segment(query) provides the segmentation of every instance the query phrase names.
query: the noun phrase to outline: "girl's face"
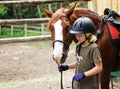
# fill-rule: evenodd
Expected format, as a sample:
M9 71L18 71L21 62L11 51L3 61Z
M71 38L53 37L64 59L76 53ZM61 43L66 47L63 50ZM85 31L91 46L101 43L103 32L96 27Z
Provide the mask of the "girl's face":
M84 42L86 38L85 35L86 34L79 34L75 35L75 36L79 43L80 43Z

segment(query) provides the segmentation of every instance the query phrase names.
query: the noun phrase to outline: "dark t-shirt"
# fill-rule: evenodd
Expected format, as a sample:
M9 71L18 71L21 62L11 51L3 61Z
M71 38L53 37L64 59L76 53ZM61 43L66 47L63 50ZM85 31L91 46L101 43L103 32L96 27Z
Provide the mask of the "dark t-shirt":
M76 69L75 73L78 74L78 73L82 73L91 69L95 66L95 62L103 61L101 59L100 51L99 53L98 45L95 43L91 43L86 47L81 47L80 54L80 56L76 55L76 59L77 63L76 65ZM75 81L74 85L75 89L99 89L99 83L98 74L96 74L96 75L88 77L87 77L83 79L79 82ZM81 87L83 88L80 88Z

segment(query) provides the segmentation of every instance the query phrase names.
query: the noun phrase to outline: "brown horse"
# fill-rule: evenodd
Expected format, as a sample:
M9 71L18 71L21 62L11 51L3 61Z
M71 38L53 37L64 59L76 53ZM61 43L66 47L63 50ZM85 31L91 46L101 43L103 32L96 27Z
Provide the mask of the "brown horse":
M100 25L102 21L101 18L97 13L96 13L90 10L82 8L74 8L76 7L76 3L75 5L68 9L64 9L64 8L59 9L54 13L46 9L43 9L47 16L52 19L48 22L48 26L51 30L52 37L54 50L53 51L53 57L55 60L57 64L61 64L61 59L66 59L68 50L69 50L69 46L73 40L74 41L77 42L74 36L71 36L69 33L70 28L72 23L78 18L82 16L88 17L92 19L94 22L96 26L96 31L97 33L97 29L101 28L101 33L98 39L97 43L99 46L101 52L103 64L103 70L101 74L100 73L100 77L101 89L109 89L109 81L111 70L112 72L115 67L116 59L116 57L118 53L119 49L116 48L111 41L109 35L107 26L104 22L101 27ZM66 60L62 60L63 63Z

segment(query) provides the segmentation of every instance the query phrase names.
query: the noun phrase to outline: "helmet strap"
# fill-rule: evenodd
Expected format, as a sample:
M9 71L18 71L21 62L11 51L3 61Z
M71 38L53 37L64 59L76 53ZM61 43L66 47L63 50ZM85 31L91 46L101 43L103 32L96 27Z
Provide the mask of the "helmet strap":
M86 40L84 41L88 40L88 42L89 42L91 35L91 33L87 38L86 32L85 35Z
M84 32L86 40L85 41L88 39L87 34L86 36L86 32L85 34Z
M80 56L80 52L82 44L86 42L84 40L83 42L77 45L76 48L76 55Z

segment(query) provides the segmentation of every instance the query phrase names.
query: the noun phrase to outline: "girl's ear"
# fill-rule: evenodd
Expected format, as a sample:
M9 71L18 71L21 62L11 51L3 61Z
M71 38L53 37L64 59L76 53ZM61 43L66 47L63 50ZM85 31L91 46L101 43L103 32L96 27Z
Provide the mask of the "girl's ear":
M46 15L47 17L51 18L53 14L54 13L44 8L42 8L42 9Z

